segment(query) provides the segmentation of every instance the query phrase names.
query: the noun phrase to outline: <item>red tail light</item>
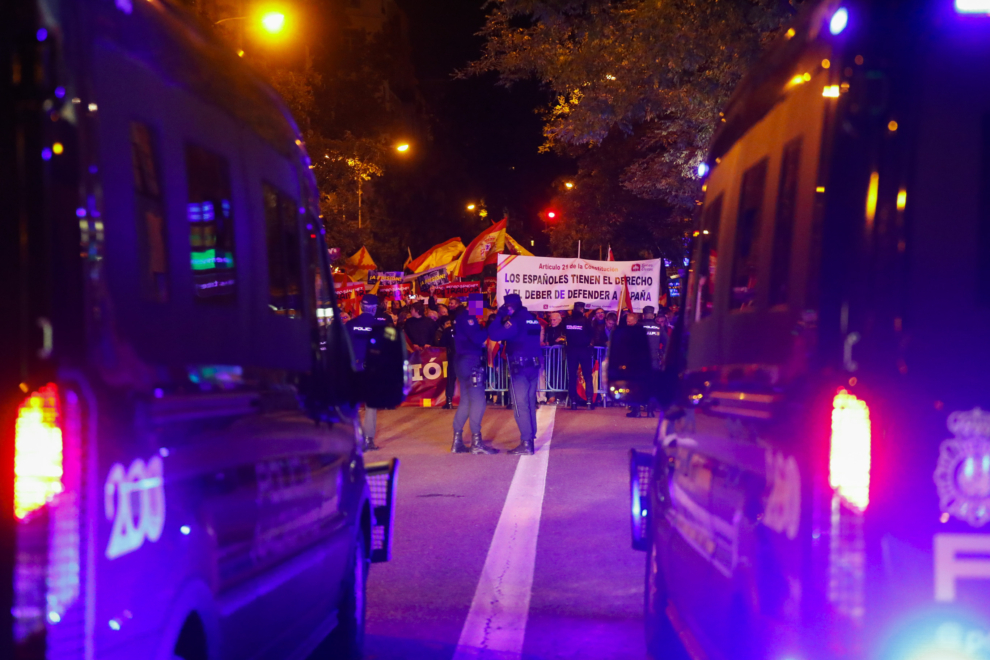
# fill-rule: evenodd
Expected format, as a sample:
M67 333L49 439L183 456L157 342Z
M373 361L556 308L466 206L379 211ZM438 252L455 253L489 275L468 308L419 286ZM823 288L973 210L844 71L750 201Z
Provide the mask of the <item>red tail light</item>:
M15 431L15 514L20 521L47 503L63 490L63 450L62 433L59 423L59 410L58 389L55 384L50 383L29 396L18 409Z
M865 511L869 504L869 497L871 462L871 434L870 411L866 403L844 389L839 389L833 400L833 409L831 419L831 434L829 484L846 504L858 512Z

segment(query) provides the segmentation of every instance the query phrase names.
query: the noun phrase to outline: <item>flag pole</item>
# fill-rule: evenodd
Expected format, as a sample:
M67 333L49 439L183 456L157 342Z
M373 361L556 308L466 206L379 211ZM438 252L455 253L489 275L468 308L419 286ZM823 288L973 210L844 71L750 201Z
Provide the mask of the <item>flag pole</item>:
M581 257L581 242L582 241L578 240L578 247L577 258L580 259Z

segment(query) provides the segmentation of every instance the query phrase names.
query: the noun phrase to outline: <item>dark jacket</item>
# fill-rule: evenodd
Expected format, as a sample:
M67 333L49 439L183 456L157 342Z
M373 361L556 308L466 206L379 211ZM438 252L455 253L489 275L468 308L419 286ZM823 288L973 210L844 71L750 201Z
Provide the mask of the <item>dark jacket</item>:
M558 341L559 338L565 338L565 328L562 320L561 324L555 327L551 325L547 326L544 331L544 342L550 346L563 346L565 342L563 341Z
M601 347L607 346L609 337L606 329L606 325L605 321L601 321L591 320L592 336L592 346Z
M495 341L505 341L507 350L510 360L518 358L540 358L542 354L540 339L540 321L525 308L521 308L511 315L506 315L504 307L499 310L498 316L494 318L488 329L489 338Z
M573 312L563 319L562 326L564 326L567 340L567 350L570 352L590 347L592 342L592 337L590 321L582 314L575 314Z
M475 355L481 357L488 337L488 333L479 320L465 309L457 314L454 323L453 337L456 354L460 356Z
M391 323L386 322L386 317L377 317L371 314L363 313L347 322L346 327L351 338L356 364L359 369L363 369L367 348L368 342L375 328L381 326L389 325Z
M431 346L436 345L436 336L438 329L437 323L428 317L424 316L419 318L410 317L405 321L404 331L412 344L421 347L427 345Z
M643 327L646 332L651 358L651 367L655 370L660 368L661 357L666 344L666 333L657 323L655 319L640 318L637 325Z

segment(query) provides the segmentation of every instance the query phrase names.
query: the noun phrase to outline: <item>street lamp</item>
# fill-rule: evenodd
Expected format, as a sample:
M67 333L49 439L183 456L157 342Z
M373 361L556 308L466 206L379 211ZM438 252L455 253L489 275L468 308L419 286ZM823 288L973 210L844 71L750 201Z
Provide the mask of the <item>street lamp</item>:
M569 190L574 188L574 183L569 181L564 183L565 188Z
M474 211L476 207L476 205L472 203L470 204L468 204L466 208L467 208L468 211Z
M276 34L282 31L285 25L286 17L284 13L277 11L265 12L261 19L261 23L264 29L271 34Z
M401 143L395 146L396 152L405 153L410 150L410 144L406 143Z

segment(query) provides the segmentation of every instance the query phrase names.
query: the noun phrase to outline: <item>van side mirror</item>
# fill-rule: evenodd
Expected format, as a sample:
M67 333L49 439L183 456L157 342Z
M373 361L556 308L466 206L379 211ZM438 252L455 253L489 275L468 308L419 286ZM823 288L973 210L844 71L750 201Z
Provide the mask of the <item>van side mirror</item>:
M364 370L360 373L361 387L361 400L370 408L380 409L394 408L401 404L411 389L412 379L404 338L396 328L389 326L380 326L375 328L370 338L366 351Z
M651 366L650 348L645 329L640 326L616 326L609 341L607 377L609 392L615 400L635 405L644 405L648 403L653 392L656 375Z

